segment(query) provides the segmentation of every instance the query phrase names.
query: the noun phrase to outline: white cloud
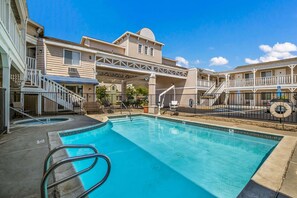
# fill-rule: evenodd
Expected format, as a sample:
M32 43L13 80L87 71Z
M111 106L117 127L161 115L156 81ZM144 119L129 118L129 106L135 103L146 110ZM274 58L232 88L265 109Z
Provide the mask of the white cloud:
M293 53L296 52L297 52L297 47L295 44L287 42L283 43L277 43L271 47L272 46L266 45L261 45L260 44L259 49L265 53L264 55L256 59L245 58L245 62L249 64L253 64L262 62L266 62L279 60L284 59L296 57L297 56Z
M215 72L215 70L213 69L204 68L204 70Z
M210 59L210 66L213 66L224 65L228 64L229 61L225 58L220 56L221 57L214 57Z
M197 59L194 63L196 64L200 64L200 60Z
M245 58L245 62L249 64L254 64L259 63L259 60L257 59L254 60L249 58Z
M184 58L180 56L178 56L174 59L177 61L177 65L180 66L188 67L189 65L189 61Z

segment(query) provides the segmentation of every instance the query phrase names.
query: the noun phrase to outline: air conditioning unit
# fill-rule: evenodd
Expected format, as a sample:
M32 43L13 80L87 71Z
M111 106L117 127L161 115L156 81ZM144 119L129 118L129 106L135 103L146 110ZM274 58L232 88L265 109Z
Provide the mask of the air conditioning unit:
M69 66L68 71L68 73L71 74L77 74L78 73L77 68L70 68Z

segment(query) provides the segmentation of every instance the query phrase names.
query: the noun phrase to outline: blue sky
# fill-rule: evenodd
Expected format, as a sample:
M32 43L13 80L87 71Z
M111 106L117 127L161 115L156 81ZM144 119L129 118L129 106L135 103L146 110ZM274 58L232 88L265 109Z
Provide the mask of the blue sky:
M293 57L297 54L297 14L296 10L297 0L221 0L165 1L157 0L145 1L133 0L129 1L105 0L53 0L49 1L33 0L27 0L30 18L45 26L45 35L76 42L80 42L81 36L84 35L111 42L126 31L136 32L143 27L147 27L153 30L157 40L165 44L163 51L163 56L179 60L180 65L188 67L195 67L211 69L218 71L227 70L239 65Z

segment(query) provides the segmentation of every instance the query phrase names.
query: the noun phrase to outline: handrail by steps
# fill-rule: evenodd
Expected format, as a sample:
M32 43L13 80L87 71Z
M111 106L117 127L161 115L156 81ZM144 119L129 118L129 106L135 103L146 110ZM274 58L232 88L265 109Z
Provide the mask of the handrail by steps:
M47 170L48 170L49 164L50 161L49 161L53 154L60 150L68 148L69 149L86 148L88 148L94 151L94 153L98 153L97 149L93 146L89 145L63 145L58 147L57 147L50 151L47 155L44 161L44 166L43 173L44 175Z
M111 167L111 163L109 158L105 155L98 153L97 149L94 147L90 145L66 145L55 148L54 150L53 150L48 154L44 163L44 172L41 184L41 197L43 198L47 198L48 194L47 190L82 174L94 168L98 160L98 158L101 158L105 160L107 164L107 169L106 173L102 179L90 188L82 193L78 196L80 198L85 197L90 193L103 184L107 179L110 173ZM84 160L88 159L92 159L95 158L94 162L89 167L82 170L76 173L65 178L48 185L48 180L49 176L55 169L64 164L72 162ZM51 156L56 152L60 150L65 148L89 148L95 152L96 153L90 154L88 154L80 156L71 157L58 161L48 168L48 161Z
M43 124L47 124L46 123L36 118L35 118L24 112L12 107L9 108L21 114L30 118Z
M126 109L127 109L129 113L130 121L134 120L132 119L132 115L130 109L127 108L127 107L123 102L122 100L121 103L125 108Z

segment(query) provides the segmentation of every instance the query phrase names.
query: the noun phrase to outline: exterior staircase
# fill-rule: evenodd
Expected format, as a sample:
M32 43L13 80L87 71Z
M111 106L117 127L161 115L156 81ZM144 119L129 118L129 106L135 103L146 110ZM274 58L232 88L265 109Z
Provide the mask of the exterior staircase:
M200 103L203 106L213 106L214 104L218 99L224 91L225 89L226 83L224 80L217 88L215 84L210 87L204 94L201 98Z
M80 111L83 106L85 99L79 95L69 90L56 82L49 79L44 75L41 74L41 70L31 69L26 69L24 76L24 80L20 80L20 76L14 75L11 76L11 80L15 82L17 84L21 84L21 91L33 93L40 94L44 97L64 107L65 109L76 112L76 109Z

